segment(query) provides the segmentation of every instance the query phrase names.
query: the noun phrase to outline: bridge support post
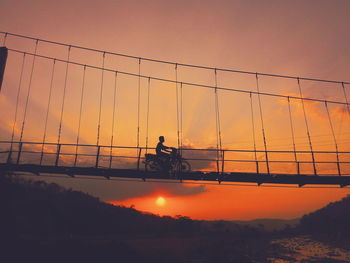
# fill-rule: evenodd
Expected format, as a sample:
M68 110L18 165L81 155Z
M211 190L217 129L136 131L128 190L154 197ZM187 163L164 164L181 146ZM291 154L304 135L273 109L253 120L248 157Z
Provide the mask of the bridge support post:
M17 159L16 163L19 164L22 150L23 143L21 142L20 141L19 146L18 152Z
M259 163L260 162L256 161L256 173L259 174Z
M74 160L74 167L76 167L78 155L76 152Z
M8 156L7 161L8 164L11 164L12 162L12 157L13 147L11 142L11 145Z
M338 175L341 176L341 170L339 160L337 162Z
M42 165L42 163L44 155L44 146L45 146L43 142L42 147L40 158L40 163L39 161L40 165Z
M138 155L137 166L137 170L141 169L140 168L140 161L142 148L139 148Z
M55 166L58 166L59 159L61 148L61 144L58 144L57 147L57 151L55 163Z
M5 47L0 47L0 91L1 93L1 89L4 75L5 69L8 53L8 49Z
M298 162L296 162L297 166L297 174L300 175L300 163Z
M222 150L222 165L221 169L222 167L221 171L222 175L224 174L224 170L225 156L225 150Z
M113 156L112 145L110 151L109 167L111 170L112 166Z
M7 162L8 164L12 163L12 150L10 150L8 155Z
M100 151L100 147L102 146L98 146L97 149L97 154L96 159L95 168L98 168L99 161Z

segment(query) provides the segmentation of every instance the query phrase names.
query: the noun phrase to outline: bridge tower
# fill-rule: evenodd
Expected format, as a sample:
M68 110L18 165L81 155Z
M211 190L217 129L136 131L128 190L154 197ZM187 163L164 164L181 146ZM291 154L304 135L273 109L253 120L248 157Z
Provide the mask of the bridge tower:
M1 92L2 81L3 83L3 78L5 70L6 62L7 61L8 49L5 47L0 47L0 90Z

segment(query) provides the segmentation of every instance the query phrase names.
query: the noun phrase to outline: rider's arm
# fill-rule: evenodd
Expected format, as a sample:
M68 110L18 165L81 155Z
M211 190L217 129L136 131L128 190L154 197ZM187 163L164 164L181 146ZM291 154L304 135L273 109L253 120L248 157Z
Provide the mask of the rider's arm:
M167 152L171 152L171 150L172 148L164 145L164 150Z

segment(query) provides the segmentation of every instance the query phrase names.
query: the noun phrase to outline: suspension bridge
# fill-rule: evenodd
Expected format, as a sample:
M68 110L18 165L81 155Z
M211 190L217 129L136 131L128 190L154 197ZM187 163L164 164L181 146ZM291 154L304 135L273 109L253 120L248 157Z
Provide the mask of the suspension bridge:
M350 147L348 137L350 133L350 107L347 90L349 82L261 73L180 63L134 56L63 43L0 31L2 43L0 50L0 105L1 111L0 170L11 173L60 174L71 176L96 176L107 178L166 179L184 181L240 182L261 184L314 185L333 185L343 187L350 185ZM171 174L147 170L144 164L144 154L154 152L153 146L159 135L165 135L171 144L176 144L181 154L192 165L192 171L184 171L180 168Z

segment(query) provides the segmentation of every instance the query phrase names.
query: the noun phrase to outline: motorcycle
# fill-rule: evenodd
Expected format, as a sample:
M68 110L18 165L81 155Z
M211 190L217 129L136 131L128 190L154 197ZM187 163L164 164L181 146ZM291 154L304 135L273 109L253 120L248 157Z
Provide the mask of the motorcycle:
M191 166L188 161L184 159L176 148L171 148L172 150L169 156L169 158L162 158L158 156L155 154L145 154L145 158L143 162L145 166L146 171L169 172L173 174L184 172L190 172L191 170Z

